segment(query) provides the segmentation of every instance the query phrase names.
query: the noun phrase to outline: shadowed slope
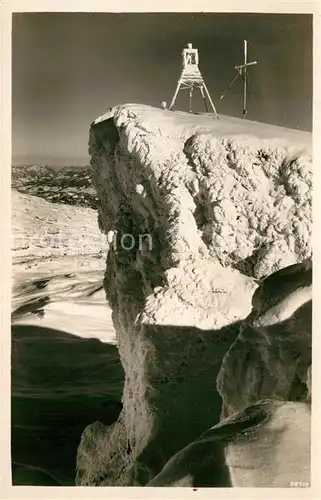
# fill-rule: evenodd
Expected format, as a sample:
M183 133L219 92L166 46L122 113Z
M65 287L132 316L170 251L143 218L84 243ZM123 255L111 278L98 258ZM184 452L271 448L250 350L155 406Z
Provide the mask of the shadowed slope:
M21 464L13 469L13 484L47 485L49 480L45 473L53 475L63 485L74 485L75 463L77 447L83 428L95 418L109 425L116 419L121 409L120 399L123 382L123 372L116 347L93 339L83 339L61 331L32 326L16 325L12 327L12 460ZM37 472L29 466L42 469L44 473Z

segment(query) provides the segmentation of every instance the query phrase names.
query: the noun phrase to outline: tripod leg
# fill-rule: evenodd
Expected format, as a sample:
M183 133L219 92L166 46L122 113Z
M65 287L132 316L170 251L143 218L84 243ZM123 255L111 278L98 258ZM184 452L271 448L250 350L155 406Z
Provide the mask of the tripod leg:
M191 86L189 92L189 112L192 113L192 98L193 90L193 86Z
M203 86L200 86L200 91L204 102L206 113L208 113L208 108L206 98L204 92Z
M219 118L215 107L208 90L206 85L204 81L203 87L204 86L205 91L210 103L216 117L217 118Z
M169 110L173 110L172 109L174 105L180 88L181 84L181 80L179 80L176 88L175 93L171 102L170 107L169 105Z

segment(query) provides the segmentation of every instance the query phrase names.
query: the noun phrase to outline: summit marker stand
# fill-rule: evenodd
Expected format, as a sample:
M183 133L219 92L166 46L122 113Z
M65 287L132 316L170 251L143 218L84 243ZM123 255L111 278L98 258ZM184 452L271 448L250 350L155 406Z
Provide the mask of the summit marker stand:
M247 62L247 40L244 40L244 64L242 65L235 66L237 73L223 94L221 95L220 100L224 98L227 92L231 87L238 77L241 77L243 81L243 118L246 118L247 110L247 94L248 78L247 69L249 66L256 65L258 61Z
M177 96L180 90L185 89L189 90L189 112L192 113L192 96L195 88L199 89L205 105L206 112L208 113L208 105L206 99L207 98L216 118L218 118L218 115L206 85L199 68L199 59L198 50L194 48L191 43L188 43L187 48L183 49L182 54L182 71L173 97L168 110L173 110Z

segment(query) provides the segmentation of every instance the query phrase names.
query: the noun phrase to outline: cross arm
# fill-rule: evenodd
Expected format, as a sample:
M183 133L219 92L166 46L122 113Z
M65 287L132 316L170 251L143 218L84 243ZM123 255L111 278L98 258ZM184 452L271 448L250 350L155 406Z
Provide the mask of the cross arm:
M245 68L245 67L254 65L258 63L257 61L252 61L254 62L250 62L242 65L235 66L235 69L239 70L240 69Z

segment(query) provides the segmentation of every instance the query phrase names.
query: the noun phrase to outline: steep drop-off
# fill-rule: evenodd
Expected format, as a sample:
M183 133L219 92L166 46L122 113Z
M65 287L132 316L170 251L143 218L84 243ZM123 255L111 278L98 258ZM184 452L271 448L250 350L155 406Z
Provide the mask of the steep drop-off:
M125 105L114 108L91 124L90 149L93 180L99 200L99 225L110 242L104 286L113 315L121 360L125 373L122 414L114 425L108 429L96 422L84 431L77 455L77 485L144 485L159 473L170 457L219 421L222 405L216 385L216 378L225 355L239 333L239 326L251 311L251 300L259 280L284 267L308 259L311 254L311 177L310 134L225 117L215 120L209 117L170 112L137 105Z

